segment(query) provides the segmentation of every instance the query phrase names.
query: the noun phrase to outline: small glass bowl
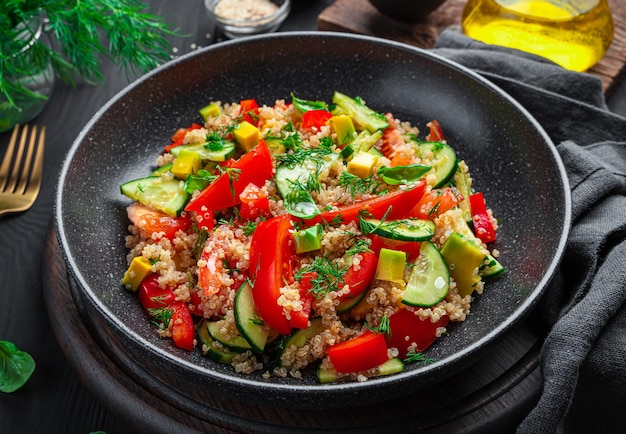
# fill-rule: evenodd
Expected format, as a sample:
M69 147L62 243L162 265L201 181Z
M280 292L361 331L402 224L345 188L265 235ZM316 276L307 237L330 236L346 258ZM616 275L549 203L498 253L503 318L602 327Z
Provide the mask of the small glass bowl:
M279 28L290 12L291 4L291 0L272 0L270 1L278 6L277 10L273 13L267 16L252 18L226 17L218 15L214 12L217 5L222 1L233 1L231 0L204 0L205 5L210 15L216 22L219 28L225 36L232 39L247 36L265 33L273 32ZM237 12L245 9L237 8Z

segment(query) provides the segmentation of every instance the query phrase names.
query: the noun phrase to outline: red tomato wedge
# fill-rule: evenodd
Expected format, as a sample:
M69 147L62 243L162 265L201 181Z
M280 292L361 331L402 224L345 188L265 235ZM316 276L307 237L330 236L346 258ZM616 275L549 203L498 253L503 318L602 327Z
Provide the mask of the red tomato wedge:
M206 210L222 210L238 205L241 201L240 196L246 187L251 183L259 187L263 186L265 182L273 176L273 168L272 159L269 148L265 142L261 141L257 146L236 161L229 165L228 169L206 188L194 199L187 204L185 210L199 212Z
M411 261L419 256L420 242L404 241L388 239L374 234L369 234L368 236L372 241L370 248L377 256L380 252L381 248L385 248L393 250L401 251L407 254L407 261Z
M305 112L302 116L302 128L305 129L310 130L313 128L319 129L327 123L327 122L333 115L329 112L325 110L312 110Z
M241 106L240 114L242 121L246 121L251 124L257 126L259 118L259 105L255 99L246 99L240 101L240 108Z
M376 367L388 360L387 347L384 335L375 333L367 329L363 334L351 339L332 346L328 350L328 355L334 366L337 371L343 373L359 372Z
M409 216L424 219L435 219L445 212L457 206L461 196L457 189L452 187L448 187L440 189L434 189L429 192L424 194L415 207L409 212Z
M326 211L312 218L305 221L306 225L311 225L322 222L328 222L339 217L344 224L355 220L361 215L365 214L381 220L385 215L387 220L394 220L404 218L408 215L409 211L418 203L424 193L426 183L420 180L413 188L405 190L398 190L383 196L372 198L349 205L344 206L335 211Z
M470 195L470 205L474 229L475 234L479 239L485 243L489 243L496 240L496 232L493 224L487 212L485 200L482 192Z
M259 317L269 326L284 335L290 334L292 327L278 302L280 295L280 289L286 282L291 282L293 278L293 260L295 253L291 244L292 234L288 231L292 228L290 215L286 214L259 223L252 237L250 251L250 267L249 271L253 284L252 292L255 305Z
M442 316L440 320L434 323L428 319L422 320L411 311L407 309L402 309L389 317L389 322L390 334L386 334L389 347L394 347L398 349L400 358L405 358L409 348L415 342L415 351L420 352L429 347L437 339L436 332L438 328L447 326L450 318L446 315Z
M250 219L255 219L260 216L264 216L266 217L270 215L269 200L266 192L261 190L259 187L251 183L248 185L240 195L241 204L240 211L241 218Z
M304 275L300 282L300 298L303 308L299 311L292 311L291 314L290 325L294 328L304 329L308 327L313 301L313 294L311 291L312 285L311 281L315 278L316 274L315 271Z
M179 302L175 302L170 307L172 314L171 323L172 321L172 339L177 346L183 349L190 351L194 349L194 325L192 316L187 306L183 303Z

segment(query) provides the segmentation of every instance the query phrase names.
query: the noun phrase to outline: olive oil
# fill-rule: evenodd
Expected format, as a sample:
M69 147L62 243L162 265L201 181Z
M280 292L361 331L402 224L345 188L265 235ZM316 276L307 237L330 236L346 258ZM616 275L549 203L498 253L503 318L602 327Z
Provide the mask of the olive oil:
M611 44L614 32L613 21L607 0L469 0L464 9L462 21L463 31L467 36L486 43L518 49L547 58L569 70L584 71L596 64L605 54Z

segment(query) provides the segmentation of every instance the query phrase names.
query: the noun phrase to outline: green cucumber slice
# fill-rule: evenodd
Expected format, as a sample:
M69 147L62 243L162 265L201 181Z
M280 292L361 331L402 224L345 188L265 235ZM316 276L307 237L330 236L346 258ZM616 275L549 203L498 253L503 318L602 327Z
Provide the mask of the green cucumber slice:
M294 345L298 348L303 347L310 339L319 334L325 329L320 318L314 318L309 322L311 322L310 326L305 329L300 329L292 333L287 339L284 343L282 347L281 356L284 351ZM281 367L289 369L289 365L284 364L281 359L280 363Z
M340 314L350 311L354 307L360 303L366 295L368 291L364 291L356 297L348 298L344 300L339 303L336 308L336 312Z
M226 337L222 331L220 330L219 321L209 321L207 324L207 328L210 335L212 339L217 341L232 351L237 352L243 352L252 348L246 339L242 336Z
M362 232L367 233L372 233L390 239L404 241L426 241L431 239L434 235L436 226L434 222L430 220L411 218L399 220L383 221L372 218L363 218L360 223Z
M483 263L479 268L478 274L483 278L488 279L494 278L503 274L506 270L504 266L491 255L487 255Z
M198 324L198 336L203 345L206 346L206 356L219 363L230 364L237 353L225 348L219 348L214 345L214 341L209 334L207 326L208 322L205 318Z
M207 143L192 144L177 146L171 149L170 152L173 155L178 156L181 151L186 149L197 153L202 160L206 160L218 162L222 162L234 157L236 150L235 143L231 141L222 141L222 149L218 150L211 150L206 147Z
M143 178L132 180L121 185L120 190L122 194L151 208L162 211L171 216L176 217L181 213L185 206L189 197L188 193L184 192L181 185L181 181L177 179L168 179L157 176L149 176Z
M245 281L238 290L234 302L234 309L235 319L238 330L256 353L262 353L268 340L269 333L269 329L260 319L256 311L252 293L252 286L250 281Z
M450 279L448 268L441 254L432 242L423 242L420 247L420 254L413 264L410 276L403 294L403 303L408 305L420 307L429 307L435 305L445 298L448 292Z
M416 150L419 157L428 159L436 177L434 188L440 187L449 182L456 172L457 162L456 154L452 147L442 142L421 142L416 145Z
M405 367L404 363L398 358L392 358L375 368L378 371L373 375L374 377L395 374L404 371ZM338 374L335 369L323 369L319 368L317 374L319 382L323 384L335 382L342 379L347 374Z

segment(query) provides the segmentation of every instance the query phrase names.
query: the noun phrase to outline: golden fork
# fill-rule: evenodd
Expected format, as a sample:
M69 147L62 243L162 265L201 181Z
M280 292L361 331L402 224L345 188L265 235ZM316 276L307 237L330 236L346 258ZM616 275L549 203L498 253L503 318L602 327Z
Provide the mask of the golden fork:
M43 159L46 129L44 125L39 132L37 126L32 126L29 140L29 126L24 124L17 148L20 125L16 125L13 130L5 156L0 167L0 215L8 213L24 211L31 207L39 193L43 169Z

